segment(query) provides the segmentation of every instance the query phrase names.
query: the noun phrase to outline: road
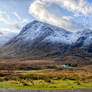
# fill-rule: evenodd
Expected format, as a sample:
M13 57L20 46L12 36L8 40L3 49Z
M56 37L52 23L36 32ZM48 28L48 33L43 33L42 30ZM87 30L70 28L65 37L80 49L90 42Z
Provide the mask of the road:
M68 89L58 89L54 90L56 89L52 90L54 89L48 90L19 90L7 89L0 89L0 92L92 92L92 89L74 89L76 90Z

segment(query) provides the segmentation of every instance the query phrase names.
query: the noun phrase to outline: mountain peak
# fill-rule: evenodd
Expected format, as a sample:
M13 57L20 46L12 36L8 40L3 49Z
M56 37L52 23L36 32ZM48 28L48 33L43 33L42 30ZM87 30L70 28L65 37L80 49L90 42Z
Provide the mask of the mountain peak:
M91 44L92 44L91 39L91 34L90 36L86 34L90 32L91 31L87 30L89 32L85 32L73 33L58 27L42 22L36 21L34 21L26 25L18 35L2 47L2 51L0 52L4 53L1 55L0 53L0 57L16 58L21 59L21 58L26 60L31 59L58 59L62 61L62 57L64 57L68 55L80 57L84 58L92 56L91 51L92 53ZM83 45L86 43L87 44L87 46ZM88 45L86 42L90 43ZM91 60L90 62L92 63ZM88 63L88 60L87 61Z

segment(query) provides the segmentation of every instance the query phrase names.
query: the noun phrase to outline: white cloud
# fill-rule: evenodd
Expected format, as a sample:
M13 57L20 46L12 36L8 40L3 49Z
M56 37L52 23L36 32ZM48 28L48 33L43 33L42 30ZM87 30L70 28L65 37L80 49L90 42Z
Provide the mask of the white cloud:
M17 14L17 12L12 13L14 12L8 13L4 11L0 11L0 39L1 37L0 41L0 45L5 43L15 36L20 32L22 28L28 21L28 20L21 17Z
M21 22L21 26L23 23L27 23L28 21L28 19L23 18L20 16L18 16L20 15L16 12L11 13L14 15L19 22Z
M4 11L0 11L0 46L7 42L19 33L24 25L29 22L28 21L28 20L24 18L23 18L20 16L19 15L17 12L14 12L8 13Z
M12 30L8 32L13 32L17 33L15 32L19 33L23 26L27 23L28 23L28 20L24 18L23 18L20 16L19 16L17 12L14 12L8 13L4 11L1 11L0 9L0 29L2 29L4 26L4 29L8 29ZM0 31L1 31L2 30L0 30Z
M78 6L76 2L77 1L75 0L36 0L30 5L29 12L29 13L33 15L34 16L39 20L44 21L48 23L53 24L57 26L61 27L70 31L74 31L72 32L82 30L83 26L79 24L75 23L77 22L72 21L72 17L70 16L63 16L62 13L55 13L55 11L59 11L60 10L55 10L55 9L59 9L57 8L54 9L55 6L53 8L52 5L58 4L59 7L63 7L75 12L76 8L77 10L76 6ZM80 0L81 2L85 0ZM78 0L77 0L78 3L80 1ZM79 10L82 11L84 14L83 10ZM51 12L54 11L54 13ZM82 6L81 4L80 6ZM58 16L59 15L61 16Z
M15 12L13 13L18 19L19 20L21 21L22 20L20 16Z
M85 0L36 0L35 3L39 2L39 4L43 3L44 5L48 3L49 2L50 3L56 3L61 7L68 9L70 11L71 11L77 15L80 14L87 15L88 14L92 14L92 4L89 3ZM49 5L50 4L48 4L48 5ZM47 7L48 7L48 6L47 5Z
M75 13L76 14L81 14L85 15L92 14L92 5L90 4L85 0L54 0L58 2L62 5L62 7L67 9Z
M9 24L8 19L7 21L4 15L8 15L6 14L8 13L0 11L0 22L2 22L6 24Z

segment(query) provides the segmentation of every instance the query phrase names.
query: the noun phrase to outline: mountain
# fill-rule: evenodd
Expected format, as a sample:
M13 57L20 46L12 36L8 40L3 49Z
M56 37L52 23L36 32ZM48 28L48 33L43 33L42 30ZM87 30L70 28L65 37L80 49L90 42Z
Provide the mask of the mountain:
M70 63L87 64L92 64L91 55L92 57L92 41L91 43L92 35L92 31L87 29L88 30L82 30L84 31L74 33L70 32L58 27L45 23L38 21L34 21L26 25L18 35L12 39L7 43L3 46L1 47L0 54L0 58L2 59L25 60L52 60L56 62L57 63Z
M76 55L84 58L87 59L91 60L92 56L92 30L87 29L80 32L75 33L80 36L79 37L74 44L72 44L71 48L73 53L76 53Z

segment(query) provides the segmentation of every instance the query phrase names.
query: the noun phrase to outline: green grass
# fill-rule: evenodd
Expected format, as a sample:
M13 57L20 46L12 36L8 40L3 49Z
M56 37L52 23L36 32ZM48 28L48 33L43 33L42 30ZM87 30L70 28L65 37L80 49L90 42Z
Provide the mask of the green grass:
M2 77L0 77L0 88L6 88L21 89L72 89L72 88L76 89L81 88L88 89L92 89L92 72L78 71L74 72L76 71L71 71L55 70L41 70L39 71L34 70L30 71L16 71L20 73L16 73L9 75L5 75Z
M91 88L92 88L92 83L86 83L80 82L82 83L78 84L77 81L69 80L51 80L51 82L50 83L46 82L43 80L33 80L33 83L29 81L25 80L20 81L22 82L18 81L6 81L0 82L0 87L2 88L6 88L21 89L71 89L73 86L74 89L81 88L88 88L86 89Z

